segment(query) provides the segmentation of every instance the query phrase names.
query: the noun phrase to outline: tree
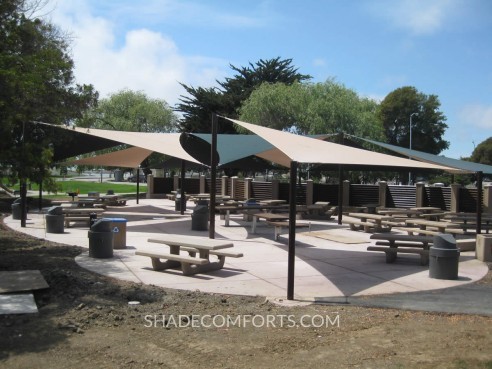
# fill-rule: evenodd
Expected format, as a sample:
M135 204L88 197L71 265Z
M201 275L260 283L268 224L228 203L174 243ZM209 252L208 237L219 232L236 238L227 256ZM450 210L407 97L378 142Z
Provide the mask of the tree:
M489 138L485 140L479 144L477 146L472 153L470 160L477 163L489 165L492 165L492 137L489 137Z
M243 104L240 110L240 118L246 121L264 125L274 129L287 130L292 130L302 134L349 133L358 136L379 139L383 138L383 130L376 115L377 103L370 99L358 96L356 92L330 79L322 83L295 83L291 85L280 83L271 84L265 83L255 90Z
M108 98L101 99L98 106L88 111L84 117L76 123L83 127L91 127L95 128L125 131L148 132L171 132L176 130L177 116L169 106L166 101L162 100L149 98L145 93L128 90L123 90L109 96Z
M297 69L292 64L292 59L282 59L278 57L270 60L261 59L254 64L250 63L248 67L237 67L230 65L231 69L236 73L233 77L226 78L224 82L217 81L219 88L195 88L181 84L190 96L181 96L180 102L175 109L183 113L183 118L180 124L180 131L185 132L210 132L211 113L217 113L232 118L237 118L239 109L244 101L249 97L253 90L265 82L272 83L281 82L289 85L295 82L309 80L311 76L298 73ZM230 133L235 131L231 125L219 127L219 133Z
M75 85L73 73L73 65L67 40L54 25L38 18L30 19L26 14L33 13L29 3L23 0L3 0L0 4L0 134L0 167L3 174L8 172L11 178L19 178L24 185L27 179L38 182L50 176L46 168L51 161L52 151L49 144L58 138L52 137L40 126L28 123L35 121L42 121L60 124L68 123L81 116L83 110L95 104L97 97L92 85Z
M446 119L443 113L439 111L440 105L439 98L435 95L426 95L420 92L419 93L415 87L407 86L396 89L387 95L380 105L378 115L383 125L388 143L404 147L410 147L410 117L412 117L412 125L411 130L412 136L412 149L437 154L448 148L449 142L441 139L447 127L445 123Z

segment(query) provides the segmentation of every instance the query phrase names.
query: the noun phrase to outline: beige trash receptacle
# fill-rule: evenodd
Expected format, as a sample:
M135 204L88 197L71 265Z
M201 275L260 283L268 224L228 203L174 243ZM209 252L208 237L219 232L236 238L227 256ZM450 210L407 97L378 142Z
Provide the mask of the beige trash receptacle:
M126 231L127 219L123 218L106 218L111 220L111 227L113 234L113 249L126 249Z
M477 235L476 246L476 258L481 261L492 262L492 234L479 234Z

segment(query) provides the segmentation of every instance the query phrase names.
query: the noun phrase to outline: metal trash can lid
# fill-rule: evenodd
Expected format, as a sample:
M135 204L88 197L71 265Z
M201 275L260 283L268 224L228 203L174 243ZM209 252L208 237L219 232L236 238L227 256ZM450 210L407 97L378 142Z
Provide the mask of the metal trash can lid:
M90 230L96 232L111 232L111 219L106 218L102 218L98 220L91 226Z
M430 247L430 249L434 248L435 249L456 250L458 249L457 247L455 238L450 234L444 234L440 233L440 234L435 235L433 241L433 246Z
M61 206L52 206L47 210L47 214L54 215L61 215L63 214Z

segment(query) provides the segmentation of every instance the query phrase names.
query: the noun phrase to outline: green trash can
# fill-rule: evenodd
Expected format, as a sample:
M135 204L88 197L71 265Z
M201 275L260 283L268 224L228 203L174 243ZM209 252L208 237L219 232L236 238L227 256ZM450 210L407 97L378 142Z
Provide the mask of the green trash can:
M89 242L89 256L95 258L109 258L113 257L113 233L111 227L111 220L106 218L102 218L93 224L91 228L88 232Z
M434 236L433 245L429 249L429 278L452 280L458 279L458 268L459 264L460 250L457 248L456 241L451 234L438 234Z
M49 208L45 216L46 226L46 233L64 233L64 217L61 206L54 206Z
M12 213L12 219L16 220L20 220L22 216L22 208L20 203L14 203L11 205Z

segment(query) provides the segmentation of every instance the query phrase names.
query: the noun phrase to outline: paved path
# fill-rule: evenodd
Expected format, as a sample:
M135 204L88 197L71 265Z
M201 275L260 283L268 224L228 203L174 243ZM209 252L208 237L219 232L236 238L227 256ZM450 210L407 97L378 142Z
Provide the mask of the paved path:
M428 267L420 266L418 255L403 255L395 264L386 264L384 253L369 252L365 249L374 242L367 233L351 231L333 221L312 221L312 231L322 230L349 239L359 239L361 243L343 243L297 234L295 281L295 297L296 301L345 302L359 305L396 307L453 312L453 304L467 299L458 298L463 291L471 291L472 296L481 294L483 288L471 283L484 277L488 271L488 266L474 258L474 252L461 252L459 268L459 278L455 280L441 280L428 278ZM147 243L149 237L158 237L159 233L168 233L208 237L208 231L191 231L191 209L182 217L174 211L174 202L163 199L141 199L139 205L129 200L128 206L111 208L105 213L105 217L127 217L127 249L114 251L114 257L110 259L96 259L88 257L88 252L83 253L75 259L83 267L102 274L125 280L171 288L185 289L224 294L259 295L279 301L287 296L287 236L282 234L278 242L273 240L274 229L263 222L259 223L256 234L250 234L250 223L243 221L239 215L233 217L230 227L224 227L224 221L216 217L216 238L234 241L235 250L244 254L243 258L236 259L228 258L223 270L192 276L184 276L178 271L172 270L157 272L151 269L150 258L134 255L136 250L162 250L162 245ZM56 242L88 248L88 227L67 227L64 234L46 234L43 215L30 213L26 228L20 228L20 221L7 217L4 222L13 229ZM479 299L475 298L467 302L469 312L475 312L471 302ZM484 299L485 305L492 306L490 300Z

